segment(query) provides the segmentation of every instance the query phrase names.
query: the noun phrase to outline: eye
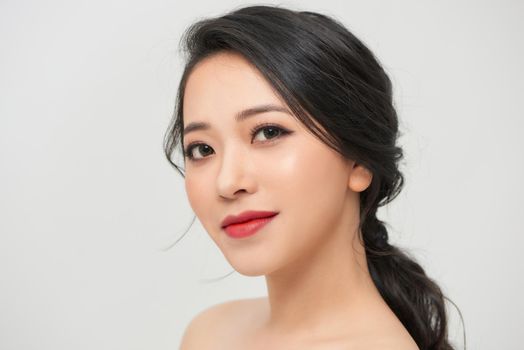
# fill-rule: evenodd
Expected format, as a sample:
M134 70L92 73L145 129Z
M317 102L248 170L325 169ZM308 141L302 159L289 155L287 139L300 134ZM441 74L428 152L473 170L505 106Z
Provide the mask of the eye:
M256 135L261 131L268 131L261 134L270 140L276 138L281 135L284 135L289 133L289 131L275 125L267 123L263 123L257 125L251 129L251 134L252 138ZM277 136L274 135L276 134Z
M200 160L200 158L196 158L193 154L193 150L196 149L202 149L206 150L203 152L205 153L210 149L212 148L207 145L202 143L195 143L189 145L184 152L185 155L189 160L194 161Z
M273 124L266 123L259 124L252 128L250 133L252 140L255 135L259 134L260 131L266 131L260 134L267 139L260 141L263 143L271 142L272 140L285 135L292 133L292 132L280 127ZM204 155L213 149L208 145L204 143L193 143L188 146L184 152L185 156L191 161L199 161L206 157ZM203 151L203 157L195 157L193 150L198 150Z

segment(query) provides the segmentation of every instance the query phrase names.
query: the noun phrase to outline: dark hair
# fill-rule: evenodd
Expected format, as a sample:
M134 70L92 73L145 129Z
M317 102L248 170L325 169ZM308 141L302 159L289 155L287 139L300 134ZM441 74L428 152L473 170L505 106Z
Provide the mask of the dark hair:
M404 151L395 144L399 135L397 115L393 103L391 81L373 53L356 37L338 21L325 15L308 11L295 11L277 6L250 6L237 9L219 17L203 19L191 25L185 32L182 40L184 53L188 54L179 87L174 115L164 139L164 150L169 161L184 177L184 170L172 160L173 150L183 144L183 98L187 79L195 65L203 59L219 52L227 51L241 54L260 71L301 122L324 143L345 157L365 166L373 175L371 185L360 194L360 229L366 253L370 274L381 295L421 349L442 350L454 349L448 339L445 297L437 284L426 275L422 267L412 258L398 248L388 243L388 232L383 222L376 217L377 209L393 200L402 189L404 178L398 167Z

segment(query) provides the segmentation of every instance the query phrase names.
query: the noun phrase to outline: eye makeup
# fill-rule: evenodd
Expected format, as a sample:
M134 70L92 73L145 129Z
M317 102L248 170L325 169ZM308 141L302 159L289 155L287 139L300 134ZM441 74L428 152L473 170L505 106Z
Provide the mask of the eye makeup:
M271 137L265 141L260 141L263 143L267 143L272 142L280 137L285 136L293 132L273 123L259 123L254 126L250 131L251 139L261 131L272 130L277 131L277 136ZM193 162L199 161L204 159L205 157L198 158L193 155L193 149L201 149L199 150L207 149L213 149L208 145L198 141L189 144L184 151L184 156L188 159ZM198 148L202 146L205 146L205 148Z

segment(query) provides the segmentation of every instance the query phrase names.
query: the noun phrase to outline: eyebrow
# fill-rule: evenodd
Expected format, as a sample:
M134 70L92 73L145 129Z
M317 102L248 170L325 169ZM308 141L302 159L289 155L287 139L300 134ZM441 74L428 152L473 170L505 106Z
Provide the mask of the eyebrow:
M263 104L246 109L239 112L235 115L235 120L238 122L248 119L248 118L259 114L273 111L282 112L290 114L289 110L281 106L270 104ZM183 133L184 136L191 132L199 130L207 130L211 128L211 125L205 122L191 122L184 128Z

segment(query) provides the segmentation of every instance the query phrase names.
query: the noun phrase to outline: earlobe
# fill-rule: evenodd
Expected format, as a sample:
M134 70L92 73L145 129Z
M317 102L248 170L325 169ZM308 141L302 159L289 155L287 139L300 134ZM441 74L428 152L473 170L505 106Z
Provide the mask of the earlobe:
M351 190L355 192L361 192L368 188L371 183L373 175L367 168L357 163L354 163L353 168L349 177L348 185Z

